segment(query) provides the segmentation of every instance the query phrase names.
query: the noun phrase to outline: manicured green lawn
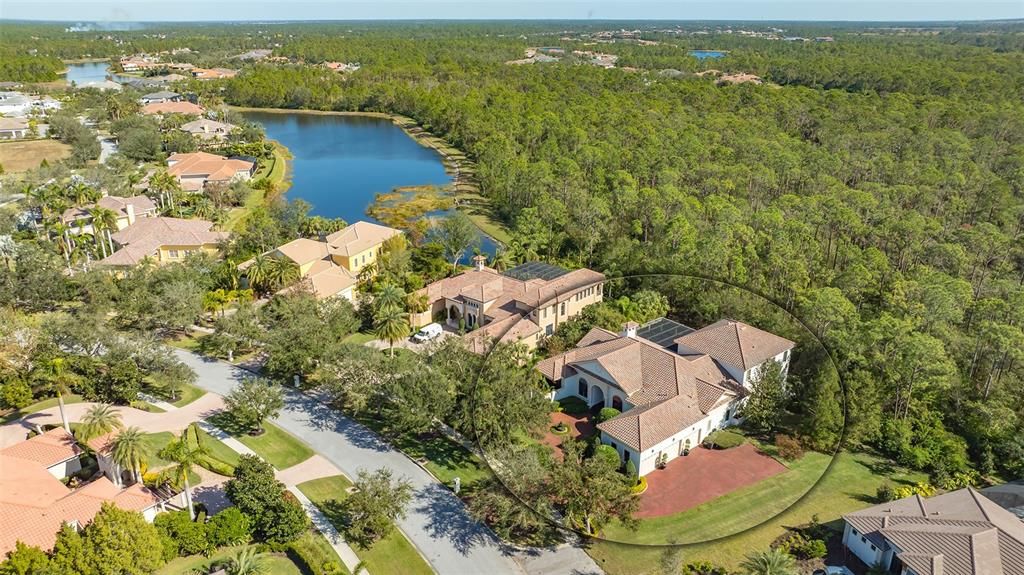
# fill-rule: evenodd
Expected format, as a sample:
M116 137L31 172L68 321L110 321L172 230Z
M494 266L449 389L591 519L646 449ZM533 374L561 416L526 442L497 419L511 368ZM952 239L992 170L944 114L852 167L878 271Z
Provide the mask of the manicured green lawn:
M370 572L381 575L429 574L433 573L432 569L397 528L366 550L356 545L355 549L361 560L365 561ZM343 476L339 475L306 482L299 485L299 489L325 513L335 527L343 532L343 523L339 503L349 495L345 490L353 484Z
M191 403L206 394L205 390L190 384L184 384L179 391L178 399L172 402L172 405L180 408Z
M209 557L198 555L177 558L169 562L155 573L155 575L189 575L193 573L202 572L214 562L229 558L236 553L237 548L227 547L218 550ZM263 554L265 573L271 574L294 575L302 575L302 570L287 557L282 554Z
M389 442L414 460L418 461L445 485L452 486L455 477L460 477L462 490L471 490L474 483L491 475L490 469L480 458L445 436L440 434L421 437L409 435L385 435ZM381 423L367 416L361 416L356 419L384 436Z
M163 340L165 344L182 349L190 351L198 351L200 344L200 340L203 336L203 334L191 335L178 335L173 338L169 337Z
M163 459L158 456L158 452L168 445L177 436L169 432L160 432L156 433L143 434L142 442L146 456L147 454L145 469L149 472L170 466L174 463ZM194 472L189 474L189 481L193 486L201 482L201 478Z
M233 436L272 465L278 469L285 469L306 460L314 454L313 450L303 443L278 427L268 421L264 423L265 432L258 436L252 436L239 429L226 411L210 418L210 422Z
M145 401L138 400L131 403L131 407L144 411L152 413L161 413L165 412L165 410L155 405Z
M343 342L353 344L362 345L377 338L372 334L359 332L350 335L343 339Z
M589 413L589 408L583 400L575 397L568 397L558 401L558 403L564 413L572 415L583 415Z
M873 504L877 488L887 479L894 484L911 484L925 479L924 474L900 469L884 459L863 453L841 453L836 459L832 467L806 497L786 509L786 505L796 499L814 477L822 462L827 462L827 456L809 452L803 459L791 465L790 471L721 497L698 507L670 517L647 520L637 533L628 533L619 526L606 529L607 536L618 536L631 541L663 541L671 535L670 528L674 523L681 541L711 536L730 529L747 525L758 517L765 517L765 509L785 509L782 513L762 524L726 539L683 547L687 562L705 560L735 570L746 554L753 550L765 549L788 527L806 524L815 516L822 522L838 530L841 526L841 515ZM609 575L657 573L662 550L597 541L587 551Z
M8 423L19 419L27 415L41 411L49 408L58 406L58 399L54 397L37 402L19 410L15 410L1 417L0 418L0 423ZM64 397L64 401L65 405L83 402L84 398L75 394L70 394Z
M196 427L196 431L203 445L208 451L210 456L216 459L233 466L237 465L239 458L239 454L221 441L211 436L201 428Z
M337 565L341 569L341 573L348 575L349 572L325 537L315 530L310 529L290 545L303 550L304 554L313 565L321 567L327 564ZM303 575L310 575L304 572Z

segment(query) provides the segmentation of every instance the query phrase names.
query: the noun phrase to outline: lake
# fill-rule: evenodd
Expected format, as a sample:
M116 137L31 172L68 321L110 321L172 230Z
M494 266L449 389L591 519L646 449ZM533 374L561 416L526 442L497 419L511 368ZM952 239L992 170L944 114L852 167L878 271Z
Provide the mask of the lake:
M287 193L289 198L306 200L312 206L311 214L327 217L339 217L350 223L359 220L376 221L365 213L378 193L390 192L397 187L424 185L447 185L453 180L445 171L441 156L433 149L420 145L388 119L364 116L317 114L297 112L282 113L249 111L242 114L249 120L263 124L268 138L278 141L289 149L293 157L290 163L292 184ZM481 250L492 255L496 246L491 238L481 235Z
M108 78L109 74L108 69L110 62L104 61L102 62L90 62L66 64L68 70L65 79L68 84L75 83L79 85L85 84L91 82L103 82Z
M716 59L725 57L728 52L713 50L692 50L687 53L699 60L712 59Z

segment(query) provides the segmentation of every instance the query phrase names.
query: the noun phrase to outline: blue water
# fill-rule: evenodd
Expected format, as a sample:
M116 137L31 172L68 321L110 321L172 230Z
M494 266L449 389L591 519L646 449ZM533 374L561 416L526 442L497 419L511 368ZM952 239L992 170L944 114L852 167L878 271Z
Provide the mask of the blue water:
M65 79L68 84L75 83L79 85L90 82L101 82L107 79L108 75L107 69L111 63L108 62L90 62L84 63L67 64L68 71Z
M245 118L263 124L268 138L276 140L288 148L294 157L290 163L292 184L287 193L288 197L302 199L312 205L311 214L327 217L339 217L350 223L359 220L376 221L365 213L377 195L404 186L449 184L453 179L445 172L440 155L432 149L420 145L388 119L371 117L311 114L299 112L290 113L244 112ZM481 251L493 254L496 246L488 236L481 236Z
M727 54L726 52L713 50L692 50L688 52L689 55L698 59L699 60L724 58Z

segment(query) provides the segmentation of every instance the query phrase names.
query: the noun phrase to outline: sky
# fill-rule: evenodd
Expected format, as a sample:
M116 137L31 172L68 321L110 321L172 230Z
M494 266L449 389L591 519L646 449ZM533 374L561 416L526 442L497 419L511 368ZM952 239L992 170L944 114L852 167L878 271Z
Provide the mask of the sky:
M461 2L446 0L280 0L273 2L246 0L152 0L98 1L0 0L0 19L18 19L99 22L190 21L464 19L597 19L601 20L642 19L666 20L913 21L1016 19L1024 18L1024 0L709 0L650 1L646 0L476 0Z

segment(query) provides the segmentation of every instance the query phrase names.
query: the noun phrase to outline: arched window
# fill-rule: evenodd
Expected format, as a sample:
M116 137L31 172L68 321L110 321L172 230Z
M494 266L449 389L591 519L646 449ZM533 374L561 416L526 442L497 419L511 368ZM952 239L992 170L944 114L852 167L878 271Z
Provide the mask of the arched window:
M623 404L622 399L618 396L614 396L612 400L612 407L615 409L619 410L621 412L623 408Z
M588 396L589 387L587 382L584 378L580 378L578 384L578 395L586 399Z

